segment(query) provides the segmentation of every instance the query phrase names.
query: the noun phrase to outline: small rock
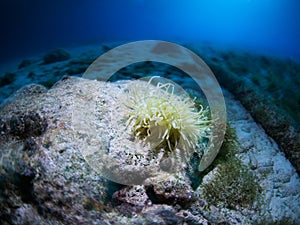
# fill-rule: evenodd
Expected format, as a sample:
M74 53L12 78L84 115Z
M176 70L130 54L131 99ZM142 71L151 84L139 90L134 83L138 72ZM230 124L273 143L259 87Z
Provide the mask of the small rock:
M113 194L112 199L113 204L116 205L117 210L122 214L125 215L131 216L136 213L141 211L144 207L150 204L151 204L151 202L147 196L145 188L142 186L137 185L132 187L127 187L118 191Z
M175 206L177 204L181 206L182 208L186 208L188 207L195 201L194 192L189 185L185 184L187 183L174 184L174 182L170 180L167 180L150 185L149 184L146 188L147 193L151 200L154 204L164 204L171 205Z
M30 66L32 64L31 60L25 59L24 60L23 59L19 65L18 64L18 69L24 68Z
M44 64L48 64L56 62L64 61L70 59L70 54L64 50L60 49L59 49L52 51L46 54L43 58Z

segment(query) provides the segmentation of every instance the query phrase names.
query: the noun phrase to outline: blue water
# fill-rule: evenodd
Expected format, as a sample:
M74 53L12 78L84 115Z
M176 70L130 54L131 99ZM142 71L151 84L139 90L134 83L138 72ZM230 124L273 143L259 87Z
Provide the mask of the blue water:
M55 48L96 41L158 39L170 41L199 41L222 45L254 50L259 52L272 54L293 59L300 61L300 16L299 12L300 6L300 1L296 0L189 0L185 1L175 0L78 0L75 1L65 0L40 1L36 0L1 0L0 5L0 63L16 58Z

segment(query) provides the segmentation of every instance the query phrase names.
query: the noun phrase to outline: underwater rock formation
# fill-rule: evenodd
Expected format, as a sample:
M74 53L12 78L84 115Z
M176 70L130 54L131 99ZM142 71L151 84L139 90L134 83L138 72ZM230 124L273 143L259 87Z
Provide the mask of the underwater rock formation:
M197 172L197 166L191 163L190 167L171 175L164 174L150 179L143 185L126 186L117 184L106 179L107 174L102 174L82 155L82 149L87 149L92 146L103 147L108 154L120 154L125 151L128 143L134 143L133 139L127 139L126 135L118 135L126 126L126 121L119 123L118 114L111 110L117 108L116 96L126 91L129 81L109 83L69 77L65 77L48 90L39 85L31 85L20 90L2 105L0 111L1 118L0 171L0 220L2 224L20 224L24 223L41 224L171 224L234 224L273 223L288 222L292 224L300 222L300 210L299 206L300 194L300 179L294 168L280 151L277 145L253 119L243 107L231 94L224 90L228 111L229 123L236 135L230 135L215 162L203 173ZM235 168L243 168L247 173L227 175L228 179L234 179L238 176L242 183L251 173L253 187L260 186L253 198L249 198L247 204L228 199L219 198L211 201L205 187L209 187L210 182L219 182L220 187L224 185L217 175L227 170L222 169L227 162L235 162L238 161ZM74 124L74 116L79 109L86 113L84 106L89 103L96 106L90 110L82 120L84 130L84 123L96 129L91 133L78 129L78 124ZM122 170L122 164L138 162L145 166L149 159L139 159L132 155L123 154L118 158ZM228 191L236 188L227 186L224 190ZM232 140L237 145L229 145ZM200 156L195 155L195 163ZM88 118L96 118L92 122ZM228 192L225 196L233 196ZM13 112L18 107L18 113ZM228 160L234 156L234 161Z

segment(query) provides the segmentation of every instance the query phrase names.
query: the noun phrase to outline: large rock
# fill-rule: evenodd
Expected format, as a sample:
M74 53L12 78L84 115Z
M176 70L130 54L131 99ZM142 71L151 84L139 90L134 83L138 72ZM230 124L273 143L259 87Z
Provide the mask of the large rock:
M148 165L150 159L144 158L140 159L124 153L134 142L121 132L127 125L118 118L121 112L116 100L118 95L126 91L128 82L105 83L77 78L65 77L48 91L39 85L30 85L17 92L0 109L1 120L0 147L0 220L1 224L123 224L249 224L256 222L267 223L286 221L296 224L300 222L299 214L300 184L299 177L289 162L282 154L276 144L229 93L224 93L228 104L228 115L232 126L236 129L238 140L242 146L237 155L250 172L256 176L259 184L263 189L262 200L248 208L242 205L233 209L225 208L221 201L218 205L211 205L203 194L203 186L215 178L217 167L213 167L208 174L199 174L199 185L193 190L184 170L172 175L164 174L146 180L145 186L127 186L119 185L106 179L110 175L97 170L91 159L86 157L83 150L91 148L105 149L105 153L119 155L118 162L120 174L129 177L133 174L126 174L125 165L130 164L132 168L141 168ZM83 118L77 117L84 114Z

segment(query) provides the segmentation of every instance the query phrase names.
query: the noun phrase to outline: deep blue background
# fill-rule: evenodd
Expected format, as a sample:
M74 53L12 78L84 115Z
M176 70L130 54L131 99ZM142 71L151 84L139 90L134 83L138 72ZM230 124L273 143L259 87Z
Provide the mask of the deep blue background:
M170 41L206 41L227 46L234 46L277 55L300 60L300 47L299 43L300 37L300 0L166 0L51 0L0 0L0 64L14 58L29 56L38 52L45 51L55 48L97 41L124 40L159 39Z

